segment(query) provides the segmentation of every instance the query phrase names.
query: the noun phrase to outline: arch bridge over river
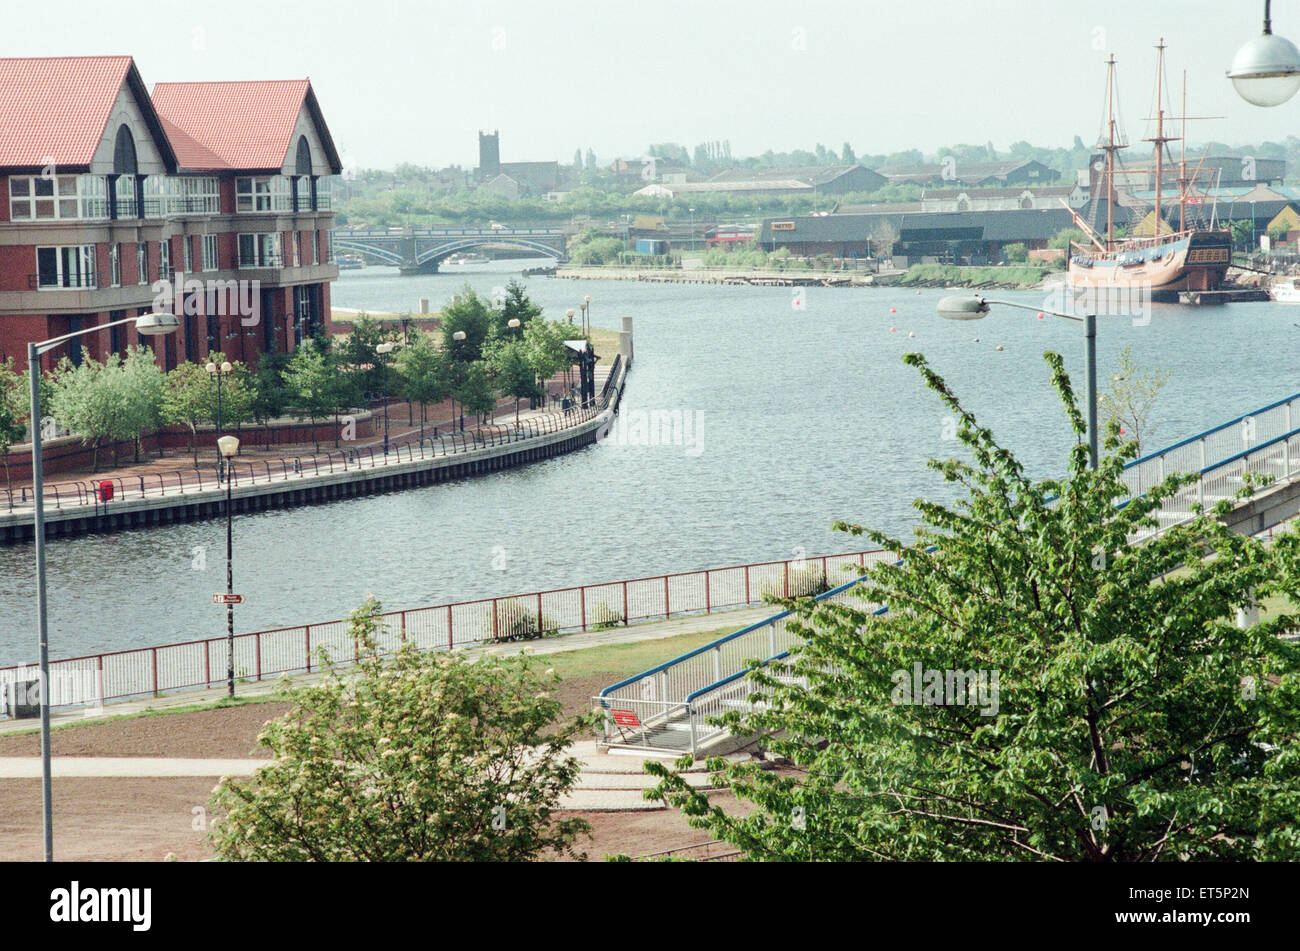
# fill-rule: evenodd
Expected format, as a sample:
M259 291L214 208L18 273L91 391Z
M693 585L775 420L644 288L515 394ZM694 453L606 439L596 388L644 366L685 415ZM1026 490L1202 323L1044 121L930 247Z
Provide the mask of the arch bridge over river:
M405 228L366 230L337 229L333 233L335 250L365 254L386 263L398 266L404 274L437 274L439 264L452 255L487 246L511 248L534 252L542 256L563 259L565 252L565 235L561 229L489 227L481 228L426 229Z

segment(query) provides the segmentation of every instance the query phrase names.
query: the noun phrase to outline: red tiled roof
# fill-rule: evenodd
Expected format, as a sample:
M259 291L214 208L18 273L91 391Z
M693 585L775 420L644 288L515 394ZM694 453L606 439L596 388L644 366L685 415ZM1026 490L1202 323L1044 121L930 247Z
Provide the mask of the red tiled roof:
M134 69L131 56L85 56L40 58L0 58L0 167L42 167L52 162L57 166L83 167L89 164L103 137L110 113L121 89ZM147 100L141 106L148 112Z
M229 169L228 164L218 155L191 137L168 119L160 117L163 128L176 153L178 166L183 169L191 171L217 171Z
M214 155L229 169L252 170L279 169L284 165L299 114L310 92L310 82L304 80L158 83L154 86L152 96L155 107L166 122L184 133L190 143L174 142L183 168L211 168L210 161Z

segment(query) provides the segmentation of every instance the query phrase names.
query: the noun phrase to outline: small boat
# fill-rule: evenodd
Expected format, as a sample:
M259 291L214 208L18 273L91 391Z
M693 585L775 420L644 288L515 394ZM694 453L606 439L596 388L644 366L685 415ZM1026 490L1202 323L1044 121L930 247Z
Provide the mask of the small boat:
M1296 285L1297 278L1291 278L1287 280L1275 283L1269 287L1269 294L1273 301L1288 304L1300 304L1300 286Z
M444 263L448 265L459 265L489 263L490 259L485 255L473 252L454 254L447 258Z

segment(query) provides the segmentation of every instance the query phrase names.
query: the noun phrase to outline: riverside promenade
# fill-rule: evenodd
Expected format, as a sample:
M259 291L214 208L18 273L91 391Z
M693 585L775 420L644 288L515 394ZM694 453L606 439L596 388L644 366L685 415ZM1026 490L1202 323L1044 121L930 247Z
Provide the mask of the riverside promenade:
M376 492L426 485L503 469L569 452L594 443L617 413L632 358L631 329L624 329L619 355L607 366L597 368L594 404L564 413L535 410L521 411L517 425L513 413L502 423L390 445L387 455L377 444L272 463L268 460L232 460L230 487L198 474L187 481L178 474L151 473L126 479L105 479L113 486L111 500L104 500L98 490L98 480L72 484L68 492L47 492L44 502L47 538L197 520L224 515L228 487L232 511L241 512L309 504ZM11 498L9 507L0 514L0 545L32 540L34 501L16 502Z

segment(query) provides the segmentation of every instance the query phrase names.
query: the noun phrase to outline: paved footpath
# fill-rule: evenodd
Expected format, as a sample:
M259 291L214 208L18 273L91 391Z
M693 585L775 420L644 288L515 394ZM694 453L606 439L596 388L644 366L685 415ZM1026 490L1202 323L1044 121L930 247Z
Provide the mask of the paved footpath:
M662 803L644 798L644 790L657 784L657 779L645 773L642 766L645 756L601 754L594 740L574 742L569 751L583 763L576 787L560 800L560 808L570 810L613 812L661 810L667 808ZM257 758L226 759L210 758L113 757L64 757L52 757L52 774L54 778L210 777L215 778L250 776L269 761ZM38 779L41 775L41 760L37 757L0 757L0 779ZM702 764L696 764L684 773L687 783L695 788L712 789L709 774ZM746 759L746 754L732 754L731 760Z

